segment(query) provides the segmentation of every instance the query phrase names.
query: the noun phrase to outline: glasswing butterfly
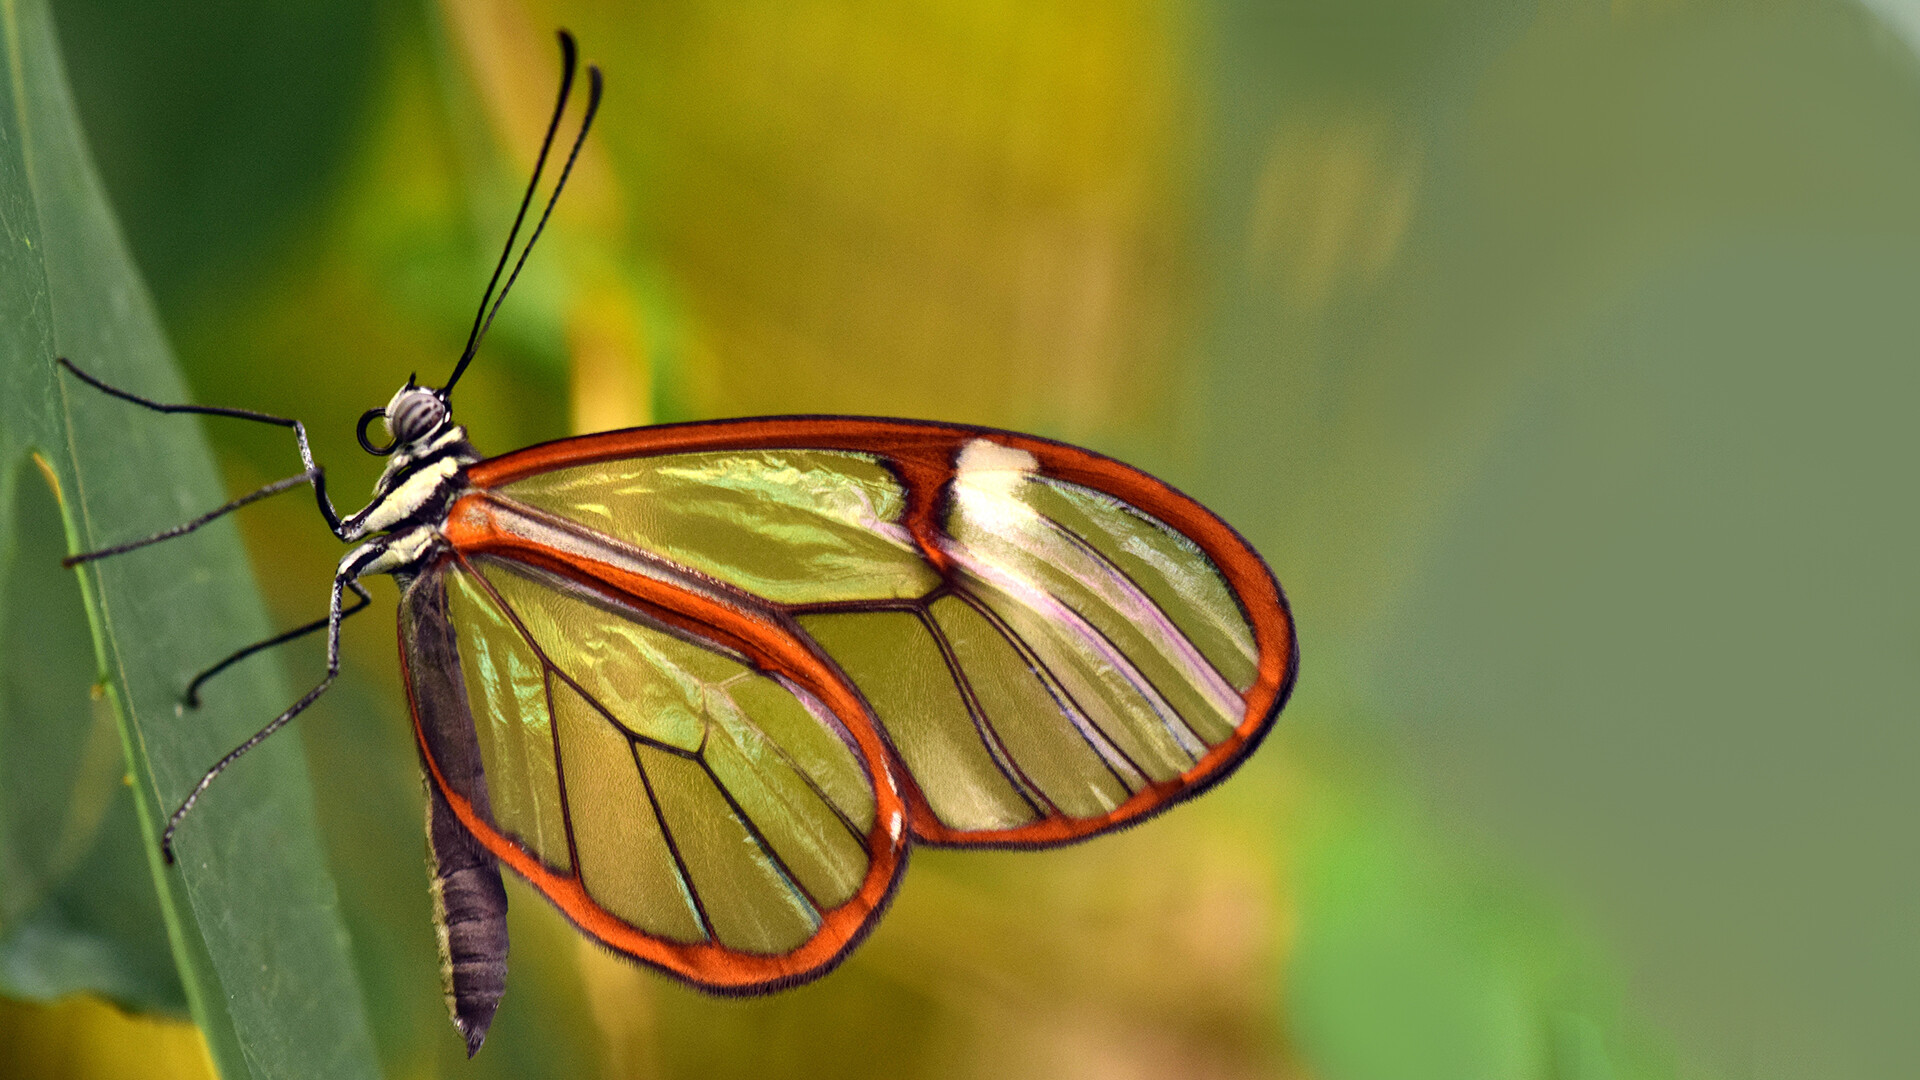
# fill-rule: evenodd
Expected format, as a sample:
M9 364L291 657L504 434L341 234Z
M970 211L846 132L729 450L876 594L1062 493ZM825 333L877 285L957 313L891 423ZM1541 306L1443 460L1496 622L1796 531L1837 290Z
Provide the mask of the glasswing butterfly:
M505 862L599 943L714 993L763 993L824 975L873 927L903 873L911 845L1030 848L1069 843L1130 825L1220 781L1259 743L1286 701L1298 664L1287 601L1260 555L1215 515L1168 485L1110 458L1041 438L956 424L830 416L797 416L664 425L571 438L485 459L452 419L450 399L563 189L602 99L602 74L591 65L585 116L545 207L501 285L575 83L577 47L562 30L563 78L533 175L451 378L438 390L409 383L357 425L362 448L391 459L365 509L339 516L298 421L245 410L154 403L59 363L95 389L150 409L257 420L293 430L304 470L155 536L67 558L69 567L182 535L257 499L309 484L333 533L354 546L337 566L327 617L236 652L188 683L189 706L207 678L255 652L325 629L328 671L319 684L208 771L167 822L162 850L214 777L324 694L338 672L340 623L372 602L360 578L388 573L400 584L399 650L425 777L435 908L450 1010L471 1054L479 1050L506 982ZM383 446L368 437L376 419L390 434Z

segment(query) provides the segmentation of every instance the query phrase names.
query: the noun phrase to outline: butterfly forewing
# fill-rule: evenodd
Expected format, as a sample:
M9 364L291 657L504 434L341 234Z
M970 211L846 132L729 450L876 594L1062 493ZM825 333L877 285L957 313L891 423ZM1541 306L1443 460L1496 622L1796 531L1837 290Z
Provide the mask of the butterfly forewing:
M567 519L727 583L774 604L791 605L828 601L909 599L923 596L941 584L900 523L907 495L903 484L875 455L852 452L771 448L627 458L553 470L521 479L501 491L514 500Z
M1197 504L1143 473L1089 452L1025 436L952 425L815 417L667 426L567 440L480 463L468 475L477 489L452 511L447 534L458 550L547 567L560 576L636 596L686 597L681 633L703 634L768 671L821 668L859 703L830 709L851 731L869 723L886 741L881 770L894 770L914 836L939 844L1028 846L1067 842L1133 822L1201 789L1229 772L1266 730L1290 686L1296 657L1291 622L1271 573L1242 539ZM797 652L771 657L772 643Z

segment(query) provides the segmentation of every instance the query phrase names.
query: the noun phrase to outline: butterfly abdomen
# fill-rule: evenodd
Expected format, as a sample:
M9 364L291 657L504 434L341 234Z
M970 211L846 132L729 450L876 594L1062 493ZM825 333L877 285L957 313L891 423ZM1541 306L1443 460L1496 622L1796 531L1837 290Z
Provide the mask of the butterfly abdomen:
M469 1058L480 1048L505 988L508 949L507 900L497 862L459 821L442 794L428 782L428 831L433 865L433 895L442 964L443 986L452 1016L467 1045Z
M456 637L447 617L445 594L436 581L408 581L402 626L426 663L409 685L429 776L425 784L435 923L443 969L443 987L452 1017L472 1056L484 1039L505 987L508 947L507 902L496 857L479 842L457 816L440 784L433 779L432 763L438 763L440 781L453 785L461 797L484 809L489 806L479 747L465 693L454 677L460 669Z

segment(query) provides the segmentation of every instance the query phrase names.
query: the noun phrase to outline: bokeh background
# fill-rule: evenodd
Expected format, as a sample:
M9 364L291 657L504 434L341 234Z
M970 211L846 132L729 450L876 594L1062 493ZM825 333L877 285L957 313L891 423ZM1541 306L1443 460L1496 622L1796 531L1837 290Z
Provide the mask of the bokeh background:
M390 1077L1601 1078L1904 1077L1920 1057L1916 847L1920 640L1915 417L1920 401L1920 4L1695 0L900 0L372 3L367 0L53 0L60 45L94 159L196 399L304 417L344 503L366 491L379 466L353 445L352 421L408 376L441 381L458 350L552 100L555 26L569 26L608 77L607 101L574 183L461 392L461 414L483 451L643 422L786 412L889 413L1028 429L1130 459L1205 501L1262 549L1293 599L1305 653L1299 689L1275 736L1232 782L1175 814L1084 847L1042 854L921 853L881 929L830 979L771 999L715 1001L601 955L515 886L511 988L484 1052L467 1064L440 1001L423 860L419 782L385 616L348 624L348 676L298 726L378 1060ZM162 992L0 1002L0 1074L37 1077L206 1076L205 1053ZM299 496L247 510L241 528L274 620L288 626L318 615L338 548ZM297 468L282 432L206 425L235 492ZM280 662L303 685L320 653L296 646Z

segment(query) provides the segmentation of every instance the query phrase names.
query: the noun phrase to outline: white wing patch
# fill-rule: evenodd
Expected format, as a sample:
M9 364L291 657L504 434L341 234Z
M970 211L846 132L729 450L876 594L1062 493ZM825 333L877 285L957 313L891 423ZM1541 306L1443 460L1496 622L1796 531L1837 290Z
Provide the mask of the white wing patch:
M1027 451L1001 445L985 438L976 438L963 446L955 461L956 483L998 493L1009 493L1027 475L1038 471L1038 460Z
M977 438L965 444L956 458L953 496L967 517L991 528L1016 529L1038 522L1038 515L1019 499L1018 493L1024 482L1038 470L1038 463L1032 453L998 444L984 438Z

